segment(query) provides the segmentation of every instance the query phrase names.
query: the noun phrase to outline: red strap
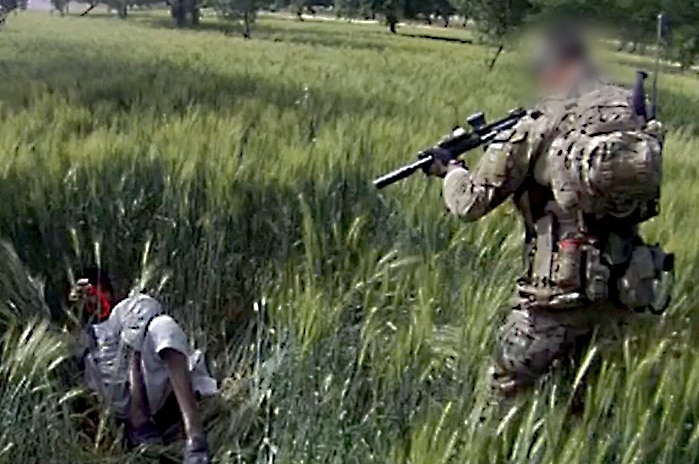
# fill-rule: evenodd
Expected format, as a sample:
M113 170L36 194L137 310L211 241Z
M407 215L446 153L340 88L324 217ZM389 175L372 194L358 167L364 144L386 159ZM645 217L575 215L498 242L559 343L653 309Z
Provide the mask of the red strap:
M559 248L564 249L570 249L577 248L581 246L583 242L582 239L574 239L568 238L570 239L565 239L559 242Z
M89 295L93 296L97 296L100 301L101 311L97 318L101 321L106 320L109 316L111 312L111 305L108 299L104 293L98 288L92 285L90 285L87 290ZM93 313L95 312L91 305L87 305L88 312Z

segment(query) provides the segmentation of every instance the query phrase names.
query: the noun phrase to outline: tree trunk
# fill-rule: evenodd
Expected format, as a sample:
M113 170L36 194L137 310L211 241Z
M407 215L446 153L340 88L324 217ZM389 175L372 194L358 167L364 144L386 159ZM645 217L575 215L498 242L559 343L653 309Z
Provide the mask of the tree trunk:
M244 24L243 36L246 40L251 38L250 33L250 13L247 11L245 11L243 16Z
M171 7L171 16L173 20L174 27L181 28L185 27L186 23L186 13L183 0L172 0Z
M117 11L118 15L119 18L123 19L127 18L128 12L128 6L126 2L122 2L119 6Z
M388 25L389 27L389 31L394 34L398 33L397 32L396 27L398 20L394 13L389 13L387 16Z
M85 16L97 6L97 3L91 3L87 9L78 15L81 17Z
M502 52L504 48L504 46L505 45L501 44L498 49L489 66L489 70L492 70L494 67L498 58Z

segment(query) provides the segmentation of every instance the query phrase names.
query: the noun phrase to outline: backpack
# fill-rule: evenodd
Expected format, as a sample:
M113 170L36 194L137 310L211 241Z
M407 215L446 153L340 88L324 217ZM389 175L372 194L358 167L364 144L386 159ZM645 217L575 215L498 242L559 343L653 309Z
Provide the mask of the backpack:
M644 118L635 114L629 90L615 85L603 84L574 100L568 100L561 111L557 132L550 145L552 165L551 181L554 198L561 208L569 212L592 214L598 217L608 216L625 219L631 224L643 222L657 215L662 175L662 157L663 135L661 124L657 121L646 122Z

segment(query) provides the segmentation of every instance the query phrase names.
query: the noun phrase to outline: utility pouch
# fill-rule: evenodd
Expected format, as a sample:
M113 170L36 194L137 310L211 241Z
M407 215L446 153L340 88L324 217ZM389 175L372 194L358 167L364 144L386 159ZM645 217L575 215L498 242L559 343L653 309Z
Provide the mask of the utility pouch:
M635 247L625 273L617 281L619 300L623 305L640 312L647 309L654 314L662 314L667 308L670 301L670 295L674 281L674 255L665 253L659 246L649 246L643 245Z
M674 285L675 278L674 273L674 254L665 252L657 245L650 247L655 269L655 277L653 281L653 300L649 306L649 311L656 315L664 313L671 301L671 295Z
M582 266L583 240L578 237L568 237L559 241L553 273L553 280L560 289L566 291L579 291L581 287L582 273L581 264Z
M588 299L592 302L598 302L607 299L609 294L608 282L609 282L611 273L610 268L602 261L602 254L600 250L592 244L586 244L585 247L586 264L585 269L585 293Z
M653 299L653 284L655 276L655 267L653 257L650 248L643 246L638 246L633 251L627 268L625 272L618 280L617 284L619 301L626 307L639 311L645 310L651 303Z
M532 266L532 272L534 281L538 283L548 284L552 277L552 273L553 247L552 243L553 231L553 220L550 215L546 215L538 220L535 225L537 238L536 247L534 254Z

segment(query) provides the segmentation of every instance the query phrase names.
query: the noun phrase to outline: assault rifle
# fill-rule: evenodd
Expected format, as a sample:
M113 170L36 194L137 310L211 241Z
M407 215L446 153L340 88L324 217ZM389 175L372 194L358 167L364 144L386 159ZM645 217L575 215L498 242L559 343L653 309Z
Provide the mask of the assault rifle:
M541 114L535 111L531 112L520 108L511 110L506 117L487 124L484 112L476 113L467 118L466 122L471 127L470 131L461 127L457 127L447 136L440 141L435 147L426 149L419 152L417 161L397 169L374 180L373 184L380 189L406 178L420 170L426 171L435 159L430 152L438 149L445 150L454 160L462 154L492 141L498 133L512 128L524 117L528 115L536 119Z

